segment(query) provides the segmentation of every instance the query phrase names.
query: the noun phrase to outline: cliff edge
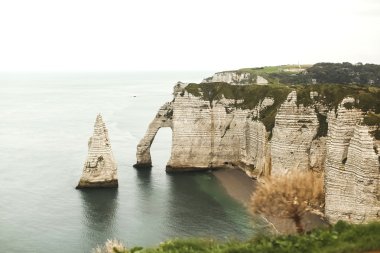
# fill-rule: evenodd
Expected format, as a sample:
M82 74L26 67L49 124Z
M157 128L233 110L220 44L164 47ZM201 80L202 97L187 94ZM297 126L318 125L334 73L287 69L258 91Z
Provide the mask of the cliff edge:
M290 170L312 170L325 173L326 199L326 215L329 220L334 221L341 219L357 223L380 219L380 160L379 156L380 122L380 87L372 85L318 83L314 84L285 84L270 78L274 75L259 72L255 75L229 72L220 72L198 84L194 83L187 84L177 83L174 87L174 99L162 107L150 125L146 134L137 146L137 162L135 167L152 166L149 149L159 128L168 126L173 130L171 155L166 168L169 172L216 169L232 165L243 170L251 177L259 177L265 175L286 173ZM270 82L265 85L257 85L257 74L264 75ZM308 75L299 71L298 75L302 78ZM294 78L293 73L287 75Z

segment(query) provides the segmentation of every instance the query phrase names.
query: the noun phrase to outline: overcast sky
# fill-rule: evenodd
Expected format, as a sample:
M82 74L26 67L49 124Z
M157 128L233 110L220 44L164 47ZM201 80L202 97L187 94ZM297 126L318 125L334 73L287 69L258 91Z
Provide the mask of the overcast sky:
M139 0L133 1L119 0L0 0L0 71L102 71L145 70L223 70L268 65L307 63L314 63L322 61L340 62L344 61L380 64L380 0L235 0L231 1L191 0Z

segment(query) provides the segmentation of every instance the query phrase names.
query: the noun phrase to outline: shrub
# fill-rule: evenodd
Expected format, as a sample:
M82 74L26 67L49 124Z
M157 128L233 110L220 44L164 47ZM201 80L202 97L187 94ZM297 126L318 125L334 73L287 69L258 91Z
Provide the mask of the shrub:
M252 209L255 213L267 215L284 218L289 218L293 220L296 226L298 233L303 233L304 229L301 222L302 216L308 211L315 209L322 209L324 201L323 182L323 178L319 173L295 171L284 175L276 176L272 176L259 185L252 196Z
M103 246L99 246L93 250L93 253L127 253L127 249L124 247L122 243L115 239L111 240L109 238Z

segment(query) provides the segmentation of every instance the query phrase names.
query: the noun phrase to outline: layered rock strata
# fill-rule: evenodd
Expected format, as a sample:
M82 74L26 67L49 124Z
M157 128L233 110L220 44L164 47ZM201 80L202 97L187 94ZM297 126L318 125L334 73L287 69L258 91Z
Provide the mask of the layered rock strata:
M187 91L185 83L178 83L174 88L174 97L173 101L161 107L157 115L150 125L147 132L137 147L137 167L151 166L150 147L159 128L164 127L172 127L172 142L171 157L167 164L167 171L209 170L229 166L237 166L253 177L272 174L280 175L290 170L312 170L325 173L326 207L326 215L331 222L341 219L356 223L379 219L380 213L379 175L380 171L378 150L379 142L371 134L375 129L363 125L363 111L359 109L348 109L358 101L347 96L337 108L331 104L321 102L325 97L314 91L309 92L310 97L300 97L307 102L307 106L299 103L296 91L289 92L287 98L278 103L278 97L272 96L256 99L256 106L251 109L238 105L244 102L225 98L222 93L212 99L201 92L201 85L198 91L194 91L194 86ZM268 123L260 120L275 113L273 129L268 129ZM262 91L271 87L262 87Z
M156 116L150 124L144 137L137 146L137 162L134 167L150 167L152 163L150 155L150 147L158 130L162 127L171 127L173 132L171 156L167 166L167 171L203 170L223 167L227 165L236 165L244 169L250 176L254 176L272 173L284 173L291 169L300 169L305 170L311 168L319 171L323 169L325 154L325 138L316 138L319 122L314 108L297 105L297 95L295 91L291 92L284 103L280 106L276 115L274 127L272 133L268 132L264 124L258 119L265 109L272 106L276 101L271 97L265 97L252 109L242 109L234 106L235 100L221 98L217 100L209 101L187 92L183 83L178 83L174 88L174 97L173 101L162 106Z
M172 153L166 169L172 171L181 170L208 169L219 168L230 163L235 163L239 160L241 149L245 144L244 131L247 115L247 111L231 108L227 106L231 101L224 101L214 102L205 101L188 93L183 96L177 96L172 103L174 109L173 114L173 126Z
M268 80L261 76L252 74L247 72L233 71L223 71L225 72L220 72L216 73L212 76L203 80L204 83L221 82L232 84L243 85L253 84L262 85L266 85L268 84Z
M94 131L88 142L88 155L86 160L84 164L82 175L78 184L77 189L84 188L116 187L118 187L117 166L112 151L107 129L101 115L99 114L96 119L94 127Z
M316 135L319 124L315 109L311 107L305 107L302 105L297 105L297 93L293 90L288 96L285 102L282 104L277 112L275 120L275 126L272 133L273 134L271 147L272 163L272 174L286 173L287 171L296 169L303 170L308 170L310 167L310 151L312 146L313 140Z
M204 79L203 82L223 82L233 84L249 83L252 79L252 78L251 74L247 73L241 73L234 71L223 71L225 72L220 72L216 73L211 77Z
M173 120L172 122L173 114L173 107L172 103L166 103L161 107L153 120L150 124L146 133L142 140L139 143L137 147L137 163L133 166L136 168L148 168L152 167L152 164L150 152L150 148L158 131L162 127L169 127L173 129ZM174 91L180 86L181 88L180 83L175 86Z
M359 125L364 113L356 109L349 110L340 105L336 113L331 111L328 118L329 122L329 129L327 141L327 152L325 168L325 189L326 193L325 198L326 203L325 208L326 217L332 222L340 220L345 220L354 223L359 223L380 219L380 194L379 181L380 171L379 156L374 148L374 139L369 133L368 126Z

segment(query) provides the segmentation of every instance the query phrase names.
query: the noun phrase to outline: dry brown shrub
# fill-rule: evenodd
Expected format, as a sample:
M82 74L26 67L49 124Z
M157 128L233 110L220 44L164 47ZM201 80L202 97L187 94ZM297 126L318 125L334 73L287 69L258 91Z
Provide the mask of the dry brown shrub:
M108 253L125 252L126 250L126 249L123 244L119 241L115 239L111 240L109 238L103 246L98 246L97 248L93 249L93 253Z
M270 216L285 218L289 218L293 220L299 233L304 231L301 221L302 217L306 212L314 210L323 211L324 203L323 175L319 173L295 171L282 175L272 176L264 180L256 189L252 197L251 205L253 212Z

